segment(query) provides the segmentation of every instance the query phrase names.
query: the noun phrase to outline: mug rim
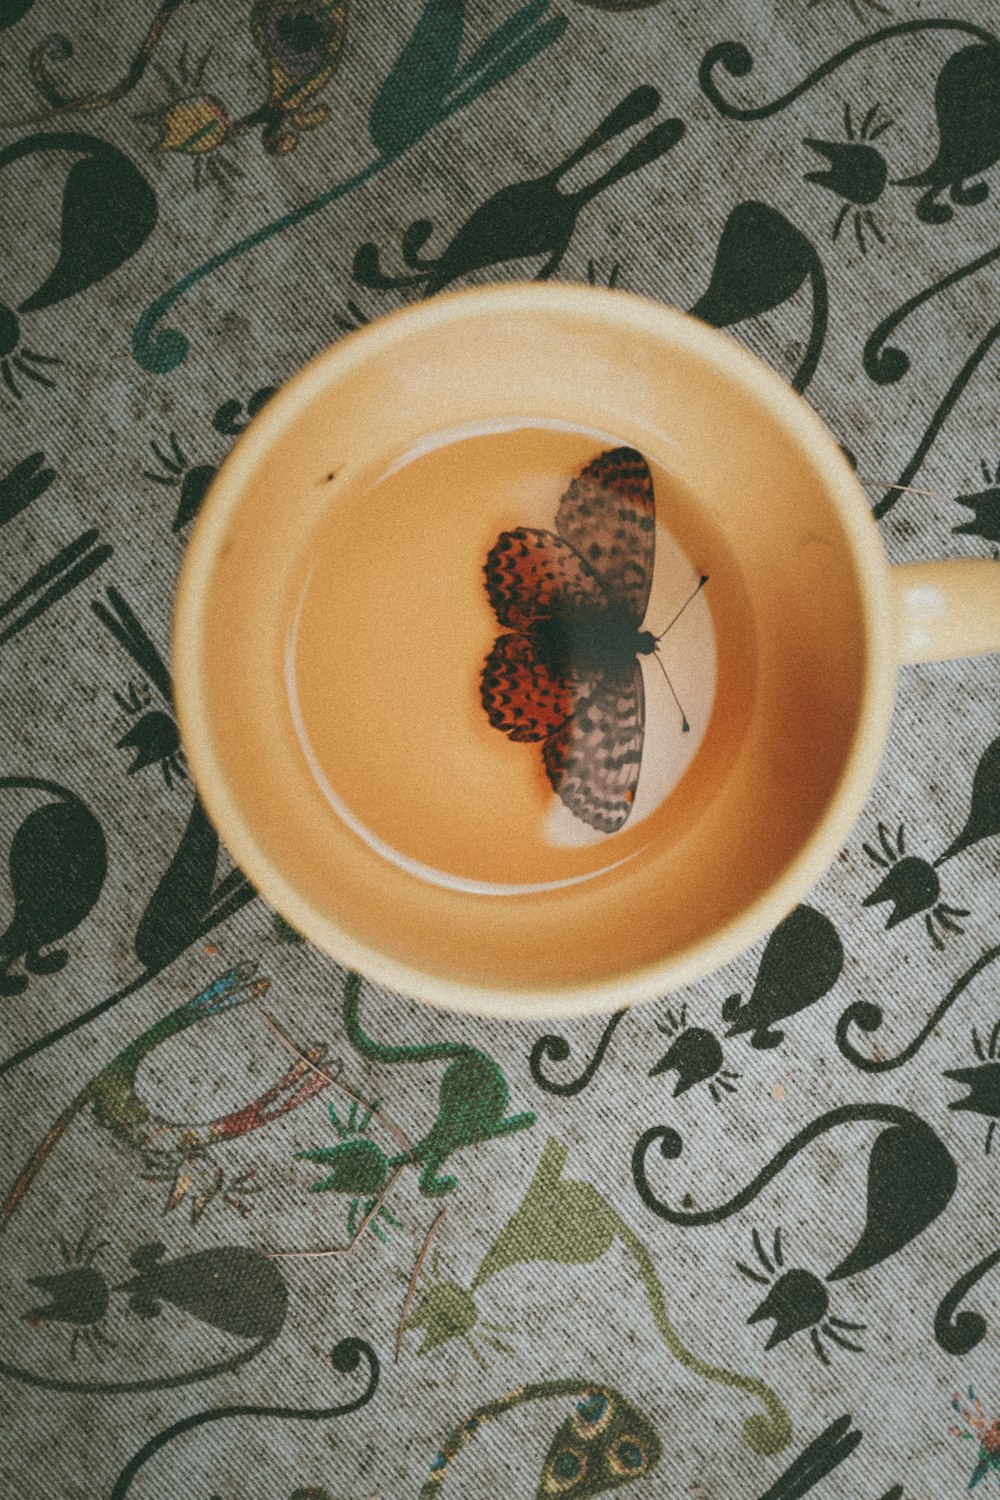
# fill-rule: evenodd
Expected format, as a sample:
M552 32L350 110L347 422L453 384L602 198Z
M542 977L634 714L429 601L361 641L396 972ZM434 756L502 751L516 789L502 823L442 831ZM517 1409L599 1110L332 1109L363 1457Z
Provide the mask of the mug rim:
M600 1013L649 1000L700 979L736 957L780 922L833 863L874 782L888 735L894 703L896 659L889 567L869 502L832 434L807 402L777 372L727 334L675 308L634 293L574 283L499 283L447 293L391 312L330 345L302 366L271 398L236 441L210 485L189 538L176 588L171 640L175 710L196 793L235 863L269 904L323 952L374 981L445 1010L496 1017L554 1019ZM575 317L625 331L631 327L685 349L758 398L807 455L843 525L864 614L864 653L857 725L838 780L814 829L774 882L727 923L674 956L599 980L533 988L469 983L406 964L357 939L299 892L282 871L280 851L261 846L215 753L208 709L210 690L201 646L203 613L214 570L249 478L305 407L361 363L426 330L485 315L525 312Z

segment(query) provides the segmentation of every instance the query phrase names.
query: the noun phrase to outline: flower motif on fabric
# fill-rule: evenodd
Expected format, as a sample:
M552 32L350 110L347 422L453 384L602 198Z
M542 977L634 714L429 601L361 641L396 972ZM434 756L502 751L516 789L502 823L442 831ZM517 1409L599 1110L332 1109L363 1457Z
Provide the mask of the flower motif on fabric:
M433 1258L433 1275L422 1269L419 1283L422 1293L419 1303L406 1322L407 1329L424 1330L424 1336L417 1350L418 1355L426 1354L454 1339L461 1339L482 1368L488 1367L478 1341L495 1351L513 1355L514 1349L496 1335L513 1331L512 1325L490 1322L480 1318L474 1292L440 1275L440 1255L436 1251ZM400 1276L404 1284L410 1280L407 1276Z
M962 1420L962 1426L952 1424L948 1430L951 1435L971 1441L978 1445L977 1458L966 1489L972 1490L991 1473L1000 1485L1000 1418L991 1421L970 1383L964 1399L957 1393L953 1396L951 1406Z
M348 1205L347 1234L352 1241L362 1220L370 1213L387 1183L387 1165L384 1153L367 1135L369 1127L380 1106L377 1100L360 1113L356 1102L351 1104L346 1120L342 1122L333 1103L328 1106L329 1119L338 1138L338 1143L330 1147L316 1148L296 1153L296 1159L311 1161L330 1168L329 1174L311 1183L309 1191L314 1193L332 1191L352 1194ZM399 1228L400 1221L382 1204L370 1226L377 1238L386 1242L378 1219L390 1226Z
M109 1302L109 1288L103 1275L92 1263L109 1241L92 1239L89 1229L85 1229L74 1247L60 1234L57 1242L64 1269L60 1273L28 1277L28 1284L43 1293L50 1300L31 1308L24 1314L25 1321L36 1328L43 1322L59 1322L71 1328L70 1359L75 1362L80 1341L93 1354L98 1355L116 1346L106 1333L104 1324Z
M1000 461L992 472L984 458L980 466L983 479L987 487L980 491L958 494L954 502L973 512L971 518L952 528L954 534L979 536L988 541L1000 542Z
M706 1028L687 1025L687 1006L685 1002L676 1017L672 1009L667 1010L665 1022L656 1022L657 1030L672 1039L668 1050L650 1070L650 1077L671 1071L676 1072L677 1078L673 1092L675 1098L703 1081L714 1103L719 1106L725 1093L735 1093L740 1074L724 1066L725 1059L721 1044L713 1032Z
M946 1070L943 1076L966 1086L969 1092L965 1097L950 1102L948 1107L955 1111L969 1111L983 1116L988 1122L985 1138L984 1149L986 1155L990 1154L994 1137L1000 1117L1000 1021L997 1021L985 1045L976 1028L972 1028L973 1050L978 1061L976 1065L960 1069Z
M201 90L202 79L210 57L209 51L192 68L188 61L188 50L186 44L178 55L175 71L159 70L167 92L166 101L155 108L137 113L134 117L138 122L155 126L158 134L156 149L161 154L173 153L192 157L195 187L200 190L206 177L220 188L229 189L235 179L242 178L243 172L224 152L214 155L220 147L230 142L232 122L224 103L216 97Z

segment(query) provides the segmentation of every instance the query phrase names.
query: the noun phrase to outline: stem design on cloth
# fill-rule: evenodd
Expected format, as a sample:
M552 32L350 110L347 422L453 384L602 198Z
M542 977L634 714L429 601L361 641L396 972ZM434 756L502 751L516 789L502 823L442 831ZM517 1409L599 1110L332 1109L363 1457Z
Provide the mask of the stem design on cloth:
M132 356L147 371L164 375L184 363L190 350L189 339L177 329L156 326L188 291L205 278L278 235L285 233L377 176L445 119L506 80L556 41L568 25L566 18L556 13L547 15L549 0L531 0L492 33L463 66L458 61L464 26L464 0L426 0L422 14L369 111L369 134L378 155L351 176L201 263L161 294L144 311L133 329Z
M852 1025L869 1034L879 1029L885 1019L882 1007L867 1001L855 1002L842 1013L836 1026L836 1042L841 1053L859 1070L869 1073L879 1073L892 1071L912 1059L939 1025L954 1003L973 980L1000 956L1000 943L984 952L951 987L914 1038L905 1048L894 1056L880 1058L868 1057L857 1051L848 1036Z
M917 1237L947 1208L957 1186L958 1172L954 1159L934 1130L917 1115L897 1105L871 1103L845 1106L820 1115L786 1144L743 1189L717 1207L702 1210L674 1208L654 1194L647 1173L647 1161L654 1144L663 1158L675 1161L684 1151L680 1135L669 1127L655 1126L645 1132L637 1142L631 1159L636 1190L647 1208L665 1221L683 1228L719 1223L743 1209L814 1140L850 1123L878 1122L883 1126L872 1147L868 1164L863 1228L856 1244L825 1277L830 1282L857 1274L885 1261Z
M885 494L873 509L874 518L881 519L899 502L902 487L907 486L920 470L930 450L968 384L1000 335L1000 320L987 331L956 375L932 416L912 456L897 478L896 484L888 488ZM886 349L885 355L899 354L905 359L901 351Z
M741 107L729 103L720 93L713 77L716 66L720 64L731 77L747 77L754 67L752 54L745 45L730 41L717 44L706 53L699 68L699 82L701 89L718 113L729 119L741 121L761 120L777 114L857 55L896 37L926 32L953 32L971 36L989 45L997 45L998 39L994 34L972 23L948 19L910 20L889 26L851 43L811 72L798 84L772 101L761 106Z
M480 1323L475 1294L490 1278L515 1265L543 1260L568 1265L592 1264L606 1254L617 1239L622 1242L636 1263L655 1326L668 1350L682 1366L703 1379L742 1391L762 1402L766 1414L752 1414L743 1425L743 1440L752 1451L762 1454L778 1453L790 1443L793 1429L787 1412L775 1393L762 1381L704 1361L684 1345L668 1314L658 1274L648 1251L631 1228L591 1184L561 1177L568 1150L556 1137L549 1137L523 1201L484 1256L469 1288L434 1276L421 1281L422 1294L405 1327L426 1331L418 1353L425 1354L459 1336L466 1339L474 1355L480 1358L470 1336ZM509 1353L509 1347L480 1334L489 1346Z
M367 1366L367 1385L358 1397L343 1404L325 1407L300 1407L245 1405L222 1406L195 1413L172 1424L146 1443L133 1457L118 1476L109 1500L124 1500L139 1472L157 1452L182 1434L215 1421L246 1417L299 1421L324 1421L350 1414L365 1406L374 1396L380 1377L380 1366L376 1353L368 1343L358 1338L346 1338L337 1343L331 1352L330 1361L335 1372L343 1374L355 1371L363 1358Z
M987 1331L987 1322L981 1314L966 1310L958 1311L959 1305L977 1283L1000 1263L1000 1247L984 1257L959 1277L939 1304L934 1317L934 1332L936 1341L947 1352L954 1355L966 1355L983 1340Z
M623 1221L619 1220L619 1236L634 1258L642 1278L654 1323L665 1345L684 1368L708 1381L739 1390L760 1400L768 1414L752 1414L743 1423L743 1439L748 1448L761 1456L781 1452L792 1440L792 1424L788 1412L774 1391L761 1379L736 1373L723 1367L706 1363L684 1346L670 1320L657 1272L648 1251L639 1239Z

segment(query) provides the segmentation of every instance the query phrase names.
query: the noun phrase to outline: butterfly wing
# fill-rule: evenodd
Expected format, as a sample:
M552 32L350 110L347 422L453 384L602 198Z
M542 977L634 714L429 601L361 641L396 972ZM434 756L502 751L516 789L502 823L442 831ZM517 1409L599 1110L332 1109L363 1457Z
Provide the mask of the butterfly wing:
M614 833L625 824L634 802L642 756L645 711L642 673L636 656L617 667L560 675L530 635L534 627L618 606L638 628L646 612L653 572L655 512L652 479L644 458L635 449L619 448L601 455L583 469L564 494L556 516L557 533L525 527L502 533L486 558L487 593L499 623L516 634L498 637L482 671L481 698L491 723L516 740L544 740L543 759L551 786L571 812L599 832Z
M639 627L645 615L652 582L655 545L655 501L651 474L643 455L634 449L622 447L600 454L574 479L560 501L555 523L558 535L571 545L605 587L608 596L626 607L630 619Z
M530 638L522 634L506 634L498 637L485 662L481 678L481 699L491 725L505 733L515 742L541 741L560 727L574 710L576 695L574 683L552 674L538 655Z
M555 614L571 614L574 610L607 608L607 595L598 579L567 540L544 529L521 527L501 534L488 554L485 569L487 593L499 623L512 630L523 631Z
M634 803L642 756L645 712L643 680L638 658L633 658L620 673L594 673L576 685L574 712L547 736L543 749L545 767L551 785L564 804L577 817L599 832L614 833L625 824Z

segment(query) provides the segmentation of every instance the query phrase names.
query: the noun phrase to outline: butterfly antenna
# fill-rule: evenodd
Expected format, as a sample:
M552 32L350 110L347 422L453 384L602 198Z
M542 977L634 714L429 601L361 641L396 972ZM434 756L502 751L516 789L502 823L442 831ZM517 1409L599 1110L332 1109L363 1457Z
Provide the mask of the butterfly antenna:
M664 665L658 653L654 653L655 659L660 666L676 705L681 715L682 721L682 732L686 733L690 731L690 726L679 699Z
M708 575L702 575L697 585L675 614L663 631L653 638L657 644L670 631L708 581Z
M654 638L654 644L658 644L672 628L697 596L708 581L708 575L702 575L694 589L675 614L663 631ZM667 671L658 651L655 651L655 658L661 669L682 719L682 732L687 733L690 729L690 725Z

